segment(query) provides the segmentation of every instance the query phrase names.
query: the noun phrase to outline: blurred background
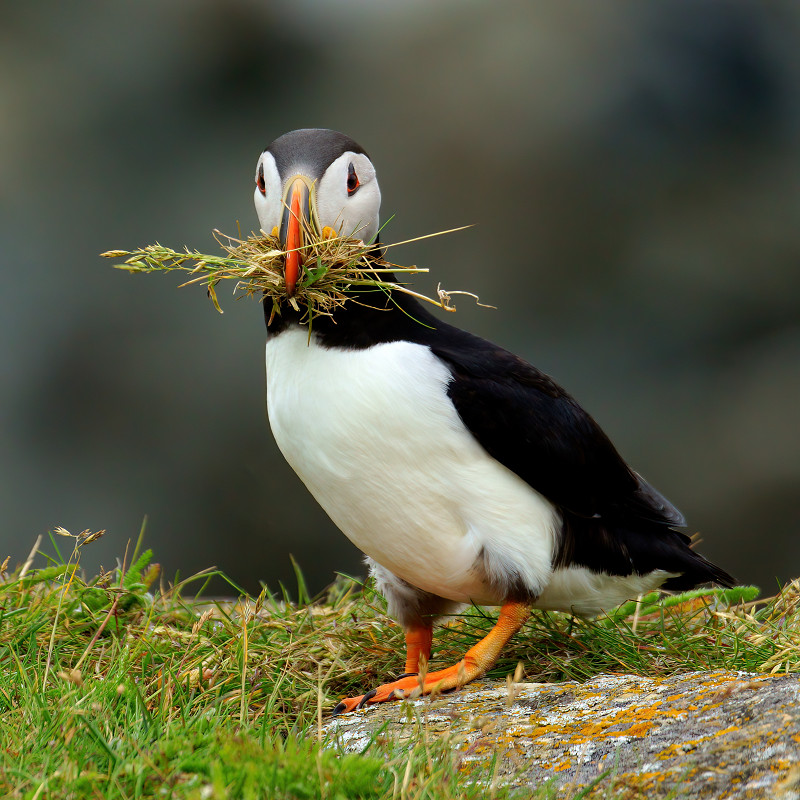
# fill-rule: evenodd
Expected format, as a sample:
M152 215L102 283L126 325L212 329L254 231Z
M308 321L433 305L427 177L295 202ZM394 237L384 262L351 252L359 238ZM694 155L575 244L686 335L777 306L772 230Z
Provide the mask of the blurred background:
M454 321L521 354L561 382L604 427L628 461L683 510L707 557L768 592L800 571L800 6L792 0L756 4L707 0L633 3L386 0L140 0L136 3L4 2L0 30L0 256L3 274L0 385L0 555L21 563L38 535L58 526L109 530L82 555L88 570L113 565L148 514L147 540L169 577L217 565L244 587L292 585L291 553L317 591L339 571L363 575L360 555L324 516L280 456L265 419L263 311L255 302L222 296L222 317L198 288L177 289L177 276L131 276L113 269L98 253L156 242L216 252L211 230L254 229L253 180L256 158L273 138L296 127L331 127L348 133L368 150L380 174L387 242L474 222L471 230L395 250L397 261L432 268L417 286L472 290L498 310L480 309L462 298Z

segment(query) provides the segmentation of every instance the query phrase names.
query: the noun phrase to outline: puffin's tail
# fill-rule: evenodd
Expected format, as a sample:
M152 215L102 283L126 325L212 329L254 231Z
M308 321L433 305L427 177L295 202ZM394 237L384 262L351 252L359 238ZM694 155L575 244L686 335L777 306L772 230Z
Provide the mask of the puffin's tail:
M586 567L593 571L614 575L626 576L635 573L643 575L659 570L674 574L663 585L664 589L682 591L690 589L702 584L712 582L731 588L737 583L731 575L694 550L689 536L663 523L639 519L634 521L614 522L600 518L583 518L567 513L563 517L563 536L554 566L566 566L573 564Z
M690 541L685 544L683 561L687 568L683 574L667 580L662 587L667 590L678 591L685 591L705 583L712 582L730 588L738 584L733 576L694 550Z

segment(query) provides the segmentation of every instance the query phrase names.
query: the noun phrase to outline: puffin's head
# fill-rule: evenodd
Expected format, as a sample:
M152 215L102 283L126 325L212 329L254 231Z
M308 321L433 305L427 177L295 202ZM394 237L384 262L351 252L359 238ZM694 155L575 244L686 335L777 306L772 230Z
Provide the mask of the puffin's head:
M271 143L261 155L256 167L254 200L261 228L268 235L277 226L282 246L290 251L303 245L303 226L308 225L315 227L318 233L326 226L343 236L357 238L369 243L377 239L379 225L380 191L373 165L362 147L345 135L328 129L302 129L287 133ZM291 296L299 278L303 253L295 251L287 255L285 274L287 291Z

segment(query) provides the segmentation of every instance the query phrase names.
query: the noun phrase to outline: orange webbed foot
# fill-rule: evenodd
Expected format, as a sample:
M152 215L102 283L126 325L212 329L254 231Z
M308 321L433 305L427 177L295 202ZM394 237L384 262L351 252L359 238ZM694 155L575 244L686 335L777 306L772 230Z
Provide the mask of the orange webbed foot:
M344 699L333 709L333 716L351 712L362 708L369 704L377 703L395 699L404 699L406 694L403 690L394 686L401 681L397 681L392 683L383 685L371 690L365 694L357 697Z
M343 699L335 708L333 712L334 716L361 709L365 706L398 699L405 699L413 694L419 695L426 692L420 689L420 679L415 675L405 675L395 681L376 687L365 694L357 697ZM428 691L433 688L429 686Z
M484 670L469 658L465 658L456 665L425 675L406 674L393 682L381 685L361 696L342 700L333 711L334 716L360 709L366 706L397 699L413 698L439 691L446 691L461 687L475 678Z
M446 691L460 687L476 678L494 664L501 649L510 638L525 623L531 611L527 603L510 601L502 607L498 621L489 633L466 653L465 657L453 666L426 674L426 666L430 652L431 626L409 627L406 636L408 655L405 674L395 681L380 686L360 696L342 700L333 711L334 716L360 709L365 706L395 699L402 699ZM420 675L415 675L411 670L416 666L420 668Z

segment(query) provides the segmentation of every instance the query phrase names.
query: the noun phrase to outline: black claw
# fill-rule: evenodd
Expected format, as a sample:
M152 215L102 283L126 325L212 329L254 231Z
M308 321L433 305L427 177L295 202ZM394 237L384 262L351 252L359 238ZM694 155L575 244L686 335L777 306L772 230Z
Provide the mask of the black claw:
M413 677L419 676L419 672L407 672L398 676L396 680L400 680L404 678Z
M354 710L358 710L364 707L369 700L374 697L377 693L377 689L372 689L364 695Z
M363 695L357 706L351 710L358 710L364 707L367 702L377 694L377 689L373 689ZM346 711L347 707L346 703L342 701L332 710L332 717L338 716Z

